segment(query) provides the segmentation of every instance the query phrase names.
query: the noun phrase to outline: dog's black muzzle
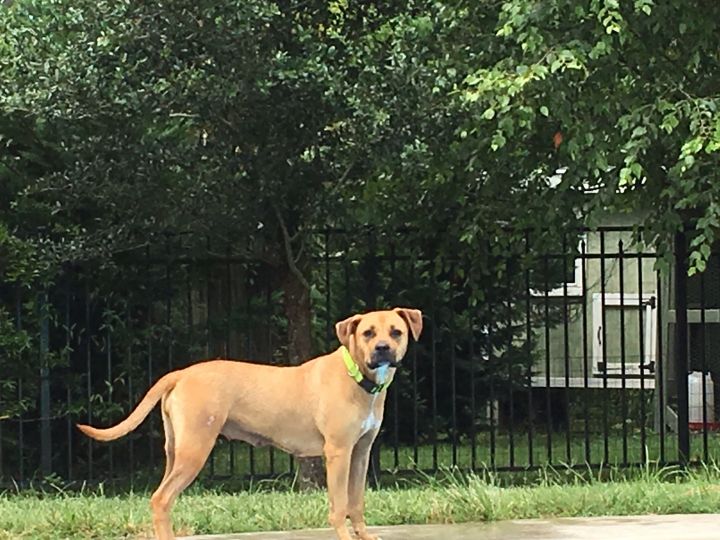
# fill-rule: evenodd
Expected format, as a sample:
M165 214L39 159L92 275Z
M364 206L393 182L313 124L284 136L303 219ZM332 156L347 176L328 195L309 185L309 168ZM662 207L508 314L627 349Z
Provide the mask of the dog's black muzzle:
M385 365L386 365L392 368L398 368L400 365L395 358L394 352L386 351L381 352L375 351L371 357L371 361L368 365L369 368L373 370Z

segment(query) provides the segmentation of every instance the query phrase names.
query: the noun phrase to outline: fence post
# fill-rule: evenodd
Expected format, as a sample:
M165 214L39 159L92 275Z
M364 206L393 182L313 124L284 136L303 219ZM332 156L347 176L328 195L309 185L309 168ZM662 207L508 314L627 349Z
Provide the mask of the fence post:
M38 295L38 308L40 320L40 338L39 342L40 368L40 435L41 457L41 470L44 478L48 476L52 473L51 452L50 400L48 352L49 348L49 318L47 302L47 292L43 292Z
M687 463L690 455L689 421L688 412L688 330L687 307L687 264L686 237L684 230L675 234L674 248L675 264L675 274L674 278L676 322L675 327L674 367L676 384L677 407L678 460L683 465Z
M366 297L366 309L373 310L377 308L377 286L378 262L376 248L376 232L371 228L367 233L368 250L366 262L367 266L366 271L367 284ZM378 435L371 449L369 467L370 471L369 480L370 485L374 488L378 488L381 471L380 454L381 456L381 437Z

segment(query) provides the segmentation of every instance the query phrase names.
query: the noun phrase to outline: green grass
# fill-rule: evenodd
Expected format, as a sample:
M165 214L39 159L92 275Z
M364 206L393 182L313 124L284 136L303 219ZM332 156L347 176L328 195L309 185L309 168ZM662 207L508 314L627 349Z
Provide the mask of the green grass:
M437 477L420 476L392 487L369 491L367 497L367 518L370 525L483 521L526 518L675 513L704 513L720 511L720 468L713 466L690 470L659 469L649 465L641 469L578 472L570 469L546 469L522 486L503 487L498 477L488 473L478 476L447 472ZM119 496L106 496L100 491L81 493L66 493L59 490L53 493L33 491L0 494L0 539L34 539L151 538L151 524L147 493L131 493ZM326 496L324 492L301 493L275 489L275 483L266 483L246 491L232 494L198 488L188 490L179 500L173 513L176 531L181 534L199 534L326 527Z

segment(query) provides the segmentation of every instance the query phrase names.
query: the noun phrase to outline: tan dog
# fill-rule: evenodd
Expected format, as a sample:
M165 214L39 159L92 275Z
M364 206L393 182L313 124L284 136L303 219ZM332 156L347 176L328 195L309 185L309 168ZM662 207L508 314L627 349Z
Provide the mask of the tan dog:
M164 478L151 499L154 529L158 540L174 539L169 513L177 495L192 482L203 467L219 435L248 442L256 446L271 444L298 457L325 456L330 507L329 522L340 540L352 539L345 522L348 516L360 540L378 540L367 531L364 516L364 493L370 450L382 423L387 387L394 377L395 369L407 350L409 333L417 340L422 330L422 315L420 310L397 308L354 316L336 324L336 332L342 346L333 352L294 367L278 367L223 360L206 361L165 375L154 385L127 419L109 429L98 429L85 425L77 425L83 433L98 440L107 441L119 438L137 427L160 400L166 439L166 464Z

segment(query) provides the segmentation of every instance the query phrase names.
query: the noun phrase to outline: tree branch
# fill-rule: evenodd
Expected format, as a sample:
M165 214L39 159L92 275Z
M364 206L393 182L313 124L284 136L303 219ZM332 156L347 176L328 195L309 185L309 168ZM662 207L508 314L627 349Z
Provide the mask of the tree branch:
M289 269L298 280L306 291L310 289L310 285L302 273L297 266L295 258L293 255L291 243L291 239L284 220L280 211L274 201L271 204L279 224L282 232L286 258Z

